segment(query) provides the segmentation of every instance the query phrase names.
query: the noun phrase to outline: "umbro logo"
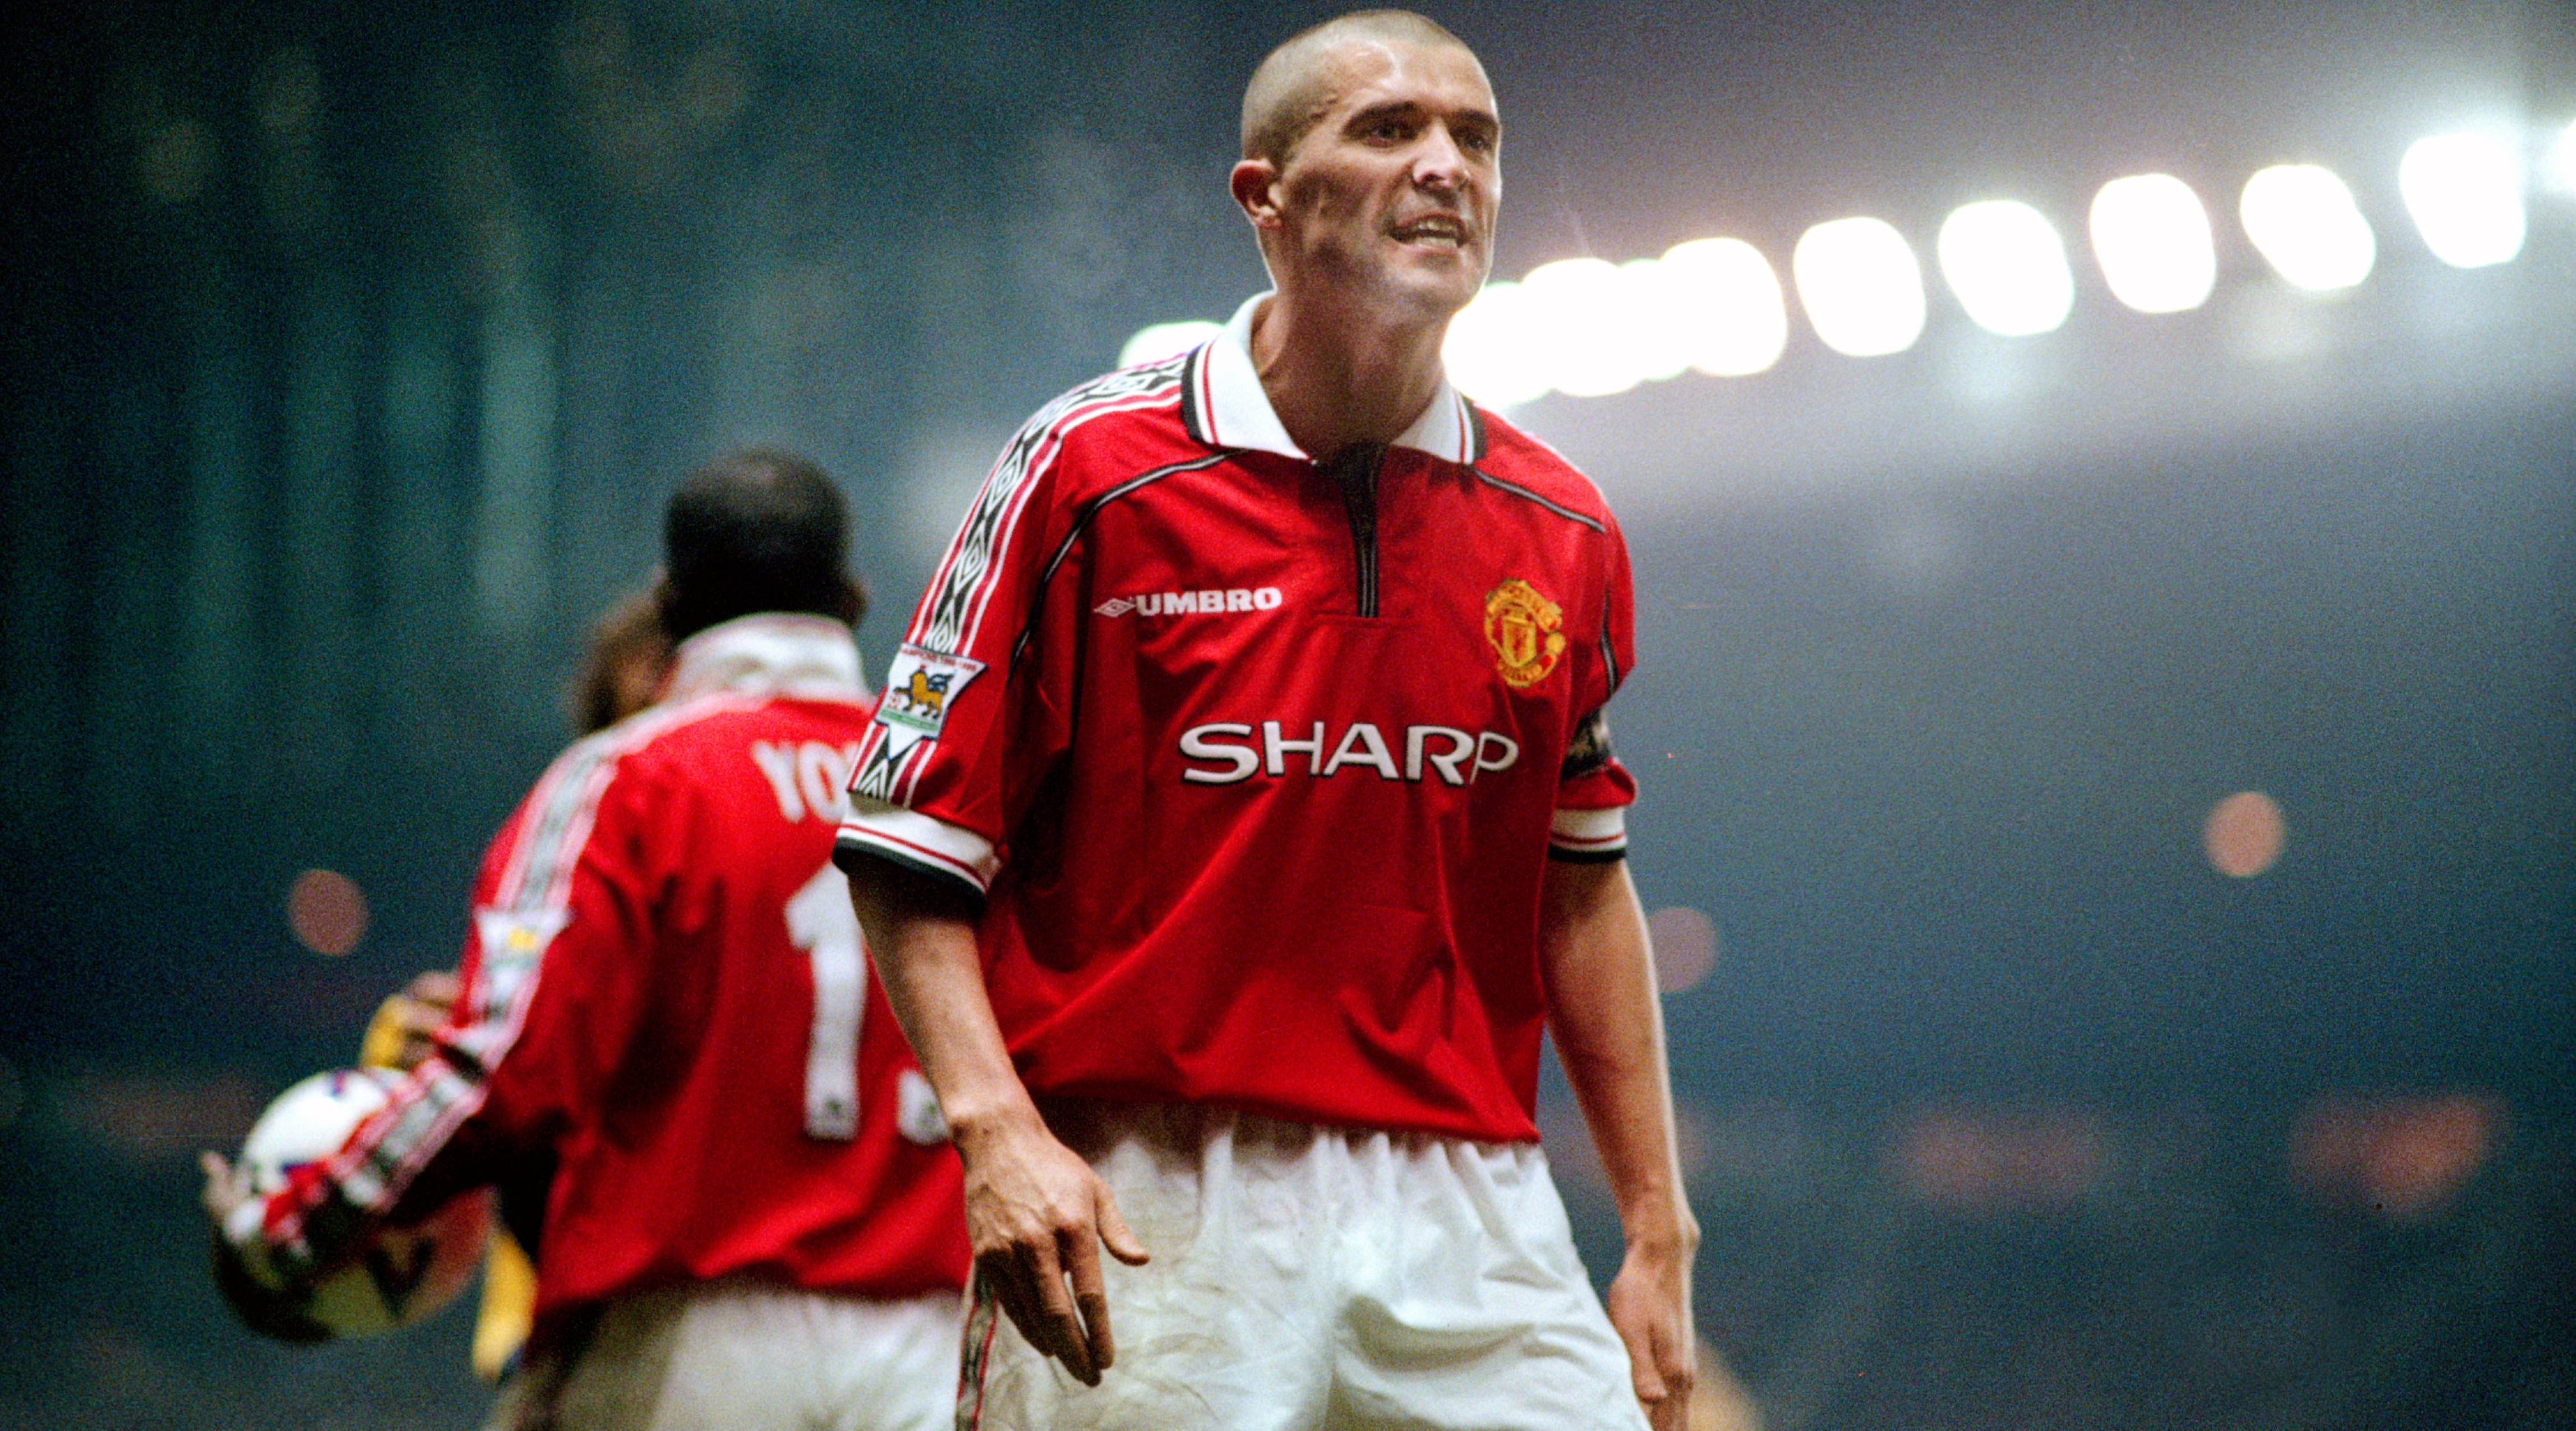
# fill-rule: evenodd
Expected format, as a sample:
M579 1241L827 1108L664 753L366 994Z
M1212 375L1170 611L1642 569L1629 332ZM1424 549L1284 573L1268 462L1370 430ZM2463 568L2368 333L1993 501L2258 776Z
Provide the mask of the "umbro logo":
M1097 615L1114 618L1133 614L1144 616L1227 613L1274 609L1283 603L1280 588L1266 586L1261 588L1209 589L1142 593L1132 596L1114 597L1092 608Z

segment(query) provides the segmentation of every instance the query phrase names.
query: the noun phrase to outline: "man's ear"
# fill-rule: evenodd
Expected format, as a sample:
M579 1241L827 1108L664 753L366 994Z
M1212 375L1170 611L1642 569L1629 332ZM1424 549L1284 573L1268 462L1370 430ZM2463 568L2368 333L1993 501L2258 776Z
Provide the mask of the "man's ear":
M1277 226L1279 209L1276 186L1280 171L1274 162L1265 158L1248 158L1238 162L1229 174L1229 188L1233 198L1256 229L1268 229Z

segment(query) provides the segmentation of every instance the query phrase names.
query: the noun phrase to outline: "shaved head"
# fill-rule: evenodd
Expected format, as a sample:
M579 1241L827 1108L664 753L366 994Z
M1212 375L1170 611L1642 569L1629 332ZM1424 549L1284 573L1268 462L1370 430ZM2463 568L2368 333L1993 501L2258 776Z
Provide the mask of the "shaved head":
M1402 10L1370 10L1344 15L1304 30L1274 49L1257 68L1244 95L1241 119L1242 157L1283 164L1289 152L1331 104L1341 67L1338 54L1347 44L1373 42L1454 48L1473 59L1473 52L1453 34L1427 18Z

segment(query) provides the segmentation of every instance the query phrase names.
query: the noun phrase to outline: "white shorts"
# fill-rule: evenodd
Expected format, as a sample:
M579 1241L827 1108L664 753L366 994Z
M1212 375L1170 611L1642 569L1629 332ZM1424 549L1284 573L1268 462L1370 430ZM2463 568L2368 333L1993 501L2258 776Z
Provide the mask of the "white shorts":
M1483 1144L1426 1135L1320 1128L1215 1108L1057 1103L1047 1110L1053 1129L1102 1174L1152 1261L1133 1269L1102 1253L1116 1359L1097 1388L1087 1388L1029 1345L990 1299L978 1294L969 1313L956 1424L960 1431L1333 1431L1343 1428L1451 1428L1468 1431L1644 1431L1626 1354L1575 1254L1564 1210L1536 1144Z
M767 1431L784 1426L836 1431L940 1431L953 1420L961 1299L954 1293L883 1302L736 1281L666 1289L619 1299L602 1308L587 1333L534 1352L502 1388L486 1431Z

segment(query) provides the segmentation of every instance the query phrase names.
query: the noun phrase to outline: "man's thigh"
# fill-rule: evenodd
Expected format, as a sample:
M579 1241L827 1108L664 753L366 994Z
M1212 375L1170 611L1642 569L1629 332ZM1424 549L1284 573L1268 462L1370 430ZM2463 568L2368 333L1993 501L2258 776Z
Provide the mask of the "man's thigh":
M620 1300L601 1310L593 1327L575 1343L533 1357L505 1389L491 1425L509 1430L542 1425L560 1431L753 1431L757 1428L824 1426L840 1431L944 1431L953 1417L959 1304L952 1295L887 1303L747 1285L674 1289Z
M1628 1431L1643 1424L1628 1383L1625 1355L1575 1257L1559 1202L1536 1149L1497 1149L1440 1139L1325 1130L1217 1111L1085 1108L1049 1111L1058 1132L1100 1172L1153 1261L1133 1270L1102 1257L1117 1359L1097 1388L1084 1388L1052 1360L1039 1356L993 1306L980 1300L969 1323L960 1425L998 1430L1306 1431L1327 1426Z
M1353 1134L1351 1155L1364 1182L1401 1190L1364 1247L1348 1247L1341 1261L1339 1338L1325 1428L1403 1428L1407 1431L1645 1431L1626 1355L1574 1250L1563 1207L1537 1147L1401 1137L1368 1139Z
M1323 1402L1329 1336L1304 1262L1319 1209L1275 1184L1275 1170L1238 1167L1239 1162L1277 1162L1283 1150L1240 1136L1229 1116L1176 1106L1138 1107L1062 1104L1049 1106L1050 1126L1100 1173L1151 1260L1133 1269L1101 1254L1116 1358L1098 1387L1084 1387L1056 1361L1039 1355L994 1304L978 1295L969 1317L958 1425L995 1431L1285 1431L1315 1425Z

